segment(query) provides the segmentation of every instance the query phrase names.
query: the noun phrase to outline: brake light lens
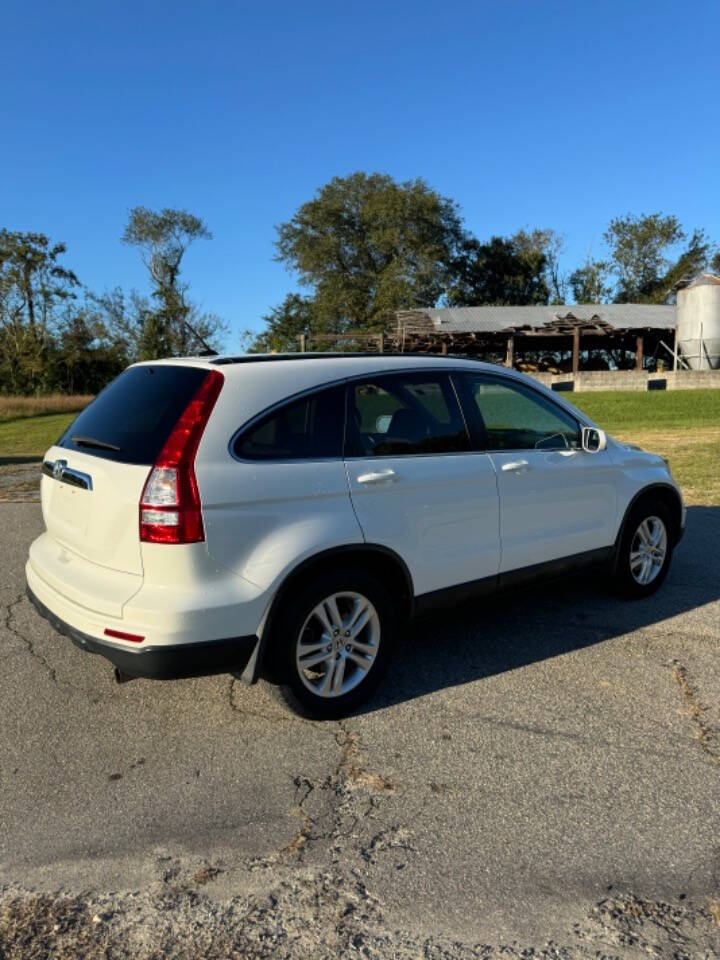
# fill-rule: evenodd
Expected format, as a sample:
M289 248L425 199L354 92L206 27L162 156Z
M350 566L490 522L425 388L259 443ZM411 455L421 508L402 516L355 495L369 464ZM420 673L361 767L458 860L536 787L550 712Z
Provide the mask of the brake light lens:
M223 375L218 371L210 371L174 427L147 478L140 501L140 541L146 542L184 544L204 541L204 533L200 499L194 469L195 456L202 436L224 381Z

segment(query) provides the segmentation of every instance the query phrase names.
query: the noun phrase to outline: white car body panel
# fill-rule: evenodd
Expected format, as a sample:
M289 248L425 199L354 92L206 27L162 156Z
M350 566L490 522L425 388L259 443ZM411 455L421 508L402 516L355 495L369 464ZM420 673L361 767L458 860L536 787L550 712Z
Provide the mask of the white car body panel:
M364 543L363 536L351 504L343 460L240 462L228 454L227 449L214 460L204 460L195 468L202 501L208 553L217 561L263 590L270 590L295 566L308 557L333 547Z
M608 452L588 453L581 450L532 450L492 452L491 457L497 471L500 500L501 573L528 566L613 545L617 531L616 470Z
M71 603L85 610L100 614L107 618L121 619L124 605L143 586L143 576L109 568L91 561L66 547L46 531L32 543L29 553L28 567L45 585L45 589L65 598Z
M685 527L686 509L681 491L674 479L666 461L659 455L626 445L610 437L608 441L608 451L616 470L615 479L618 508L617 515L617 530L620 527L627 507L639 493L655 485L671 488L677 495L681 503L681 528Z
M400 457L353 458L346 461L353 503L360 524L367 540L390 548L401 556L409 569L416 596L453 585L497 575L500 557L498 495L495 471L487 454L459 454ZM388 478L362 483L359 478L375 475Z

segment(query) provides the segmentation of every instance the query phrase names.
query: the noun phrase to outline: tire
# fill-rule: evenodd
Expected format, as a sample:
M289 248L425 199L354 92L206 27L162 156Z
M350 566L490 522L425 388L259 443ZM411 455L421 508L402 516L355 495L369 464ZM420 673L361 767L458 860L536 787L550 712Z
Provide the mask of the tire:
M665 504L660 501L648 498L633 507L626 521L616 558L613 582L615 590L628 599L641 599L655 593L665 580L671 561L674 542L672 517Z
M290 708L302 716L320 720L341 718L352 712L370 697L387 671L397 634L397 617L390 595L381 582L361 568L346 567L302 581L282 603L270 639L268 654L268 674L275 682L275 689Z

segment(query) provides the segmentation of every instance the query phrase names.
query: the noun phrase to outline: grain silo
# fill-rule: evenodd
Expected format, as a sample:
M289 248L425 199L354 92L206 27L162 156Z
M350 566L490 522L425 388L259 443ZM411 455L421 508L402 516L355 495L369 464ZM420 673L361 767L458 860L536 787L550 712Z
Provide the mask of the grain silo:
M680 355L692 370L720 369L720 276L704 273L677 289L677 340Z

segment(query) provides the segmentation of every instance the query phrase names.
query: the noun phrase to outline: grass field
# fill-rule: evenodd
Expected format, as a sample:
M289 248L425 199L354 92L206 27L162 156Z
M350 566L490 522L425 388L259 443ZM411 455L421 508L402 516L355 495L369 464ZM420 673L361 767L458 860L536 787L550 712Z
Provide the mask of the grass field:
M674 474L683 489L687 502L693 504L720 505L720 390L659 392L594 392L573 394L567 398L616 438L636 443L646 449L668 457ZM66 411L82 409L88 398L50 398L29 398L28 409L43 415L10 416L9 411L22 409L22 405L11 403L17 398L0 398L0 460L10 457L41 456L74 419L75 412L58 412L58 406L67 401Z
M35 417L61 413L75 413L81 410L93 399L92 395L75 395L52 394L44 396L23 397L0 395L0 423L25 418Z
M593 392L574 394L567 398L618 440L635 443L647 450L661 454L669 459L672 472L682 488L687 504L720 505L720 389L660 392Z
M0 463L3 458L41 456L64 431L78 413L93 399L93 395L76 395L50 394L43 396L22 397L0 395Z
M41 456L61 435L77 414L73 413L58 413L43 416L29 417L7 421L0 421L0 463L3 458L23 456Z
M716 389L703 390L630 392L595 392L564 394L562 395L615 437L633 431L657 430L684 431L690 429L720 427L720 390Z

